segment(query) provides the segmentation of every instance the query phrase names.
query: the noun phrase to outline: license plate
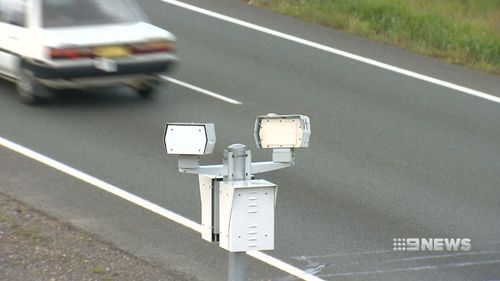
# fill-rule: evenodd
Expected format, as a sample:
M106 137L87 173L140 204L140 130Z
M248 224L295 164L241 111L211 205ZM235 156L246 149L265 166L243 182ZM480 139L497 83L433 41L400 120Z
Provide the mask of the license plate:
M99 57L109 58L120 57L125 57L130 55L130 51L126 48L121 46L108 46L104 47L99 47L94 49L94 54Z
M106 58L99 58L94 60L94 64L96 68L104 71L109 73L112 72L116 72L117 70L117 64L112 59Z

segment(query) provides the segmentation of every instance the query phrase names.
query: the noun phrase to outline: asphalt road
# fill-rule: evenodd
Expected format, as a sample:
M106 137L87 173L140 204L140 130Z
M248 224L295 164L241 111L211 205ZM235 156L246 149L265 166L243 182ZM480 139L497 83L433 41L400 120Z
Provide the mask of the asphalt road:
M221 162L223 148L235 142L251 146L255 161L270 158L269 152L257 150L253 142L253 124L255 116L271 112L307 114L312 120L311 148L296 152L297 167L260 176L279 185L276 215L276 250L270 253L281 260L313 273L326 280L500 280L500 104L345 58L203 15L156 0L140 1L155 24L170 30L179 37L178 52L181 62L175 78L240 101L242 105L229 104L174 84L166 85L158 97L151 101L140 100L127 90L119 88L87 93L70 92L38 107L28 107L19 103L12 84L0 81L0 135L119 187L195 221L199 221L199 199L196 176L178 174L175 158L165 159L162 136L165 122L215 122L217 131L216 152L205 159L204 164ZM115 243L120 247L159 264L168 264L189 272L203 280L225 280L227 262L226 253L215 245L206 244L193 232L49 168L0 148L0 190ZM500 79L325 28L312 25L249 6L240 1L220 0L191 0L192 4L323 44L495 95L500 95ZM466 252L396 252L392 250L393 238L471 238L473 250ZM253 260L249 273L252 280L289 280L287 273Z

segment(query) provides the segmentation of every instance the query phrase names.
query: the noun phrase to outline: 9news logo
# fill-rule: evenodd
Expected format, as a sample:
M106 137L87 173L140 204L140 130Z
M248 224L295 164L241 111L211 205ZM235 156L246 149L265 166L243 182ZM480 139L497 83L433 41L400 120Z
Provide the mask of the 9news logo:
M396 251L471 251L471 239L467 238L393 238L393 250Z

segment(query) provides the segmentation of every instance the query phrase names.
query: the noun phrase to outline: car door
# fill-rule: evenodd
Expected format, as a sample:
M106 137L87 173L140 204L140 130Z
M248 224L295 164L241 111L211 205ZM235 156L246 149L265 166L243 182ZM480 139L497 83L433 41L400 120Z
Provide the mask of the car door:
M22 39L27 36L27 0L0 0L0 74L15 78L18 70L20 58L19 54L22 47Z

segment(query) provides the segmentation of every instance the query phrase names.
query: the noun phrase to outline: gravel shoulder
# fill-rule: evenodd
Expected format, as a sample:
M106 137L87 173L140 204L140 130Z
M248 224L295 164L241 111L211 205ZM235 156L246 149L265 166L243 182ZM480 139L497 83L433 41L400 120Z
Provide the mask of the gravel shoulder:
M123 280L166 280L193 281L198 280L188 274L162 266L152 264L119 249L98 237L84 232L67 223L59 221L38 211L31 207L1 193L0 194L0 280L7 281L15 281L46 280L50 281L77 280L100 280L104 281Z

